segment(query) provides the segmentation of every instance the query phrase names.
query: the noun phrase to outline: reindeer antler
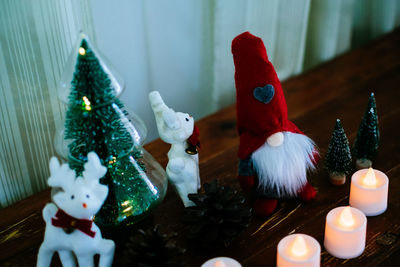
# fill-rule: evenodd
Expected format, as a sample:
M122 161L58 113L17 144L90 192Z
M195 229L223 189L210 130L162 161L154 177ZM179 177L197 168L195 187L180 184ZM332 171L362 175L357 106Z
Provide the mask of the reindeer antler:
M48 179L48 185L51 187L61 187L65 189L66 189L72 185L74 181L76 176L75 171L70 169L67 163L61 165L56 157L52 157L50 161L49 167L50 169L50 176Z
M179 124L175 111L171 108L168 107L164 102L161 96L158 91L153 91L149 93L149 100L154 113L159 115L158 117L156 114L156 118L157 124L162 124L161 118L169 128L174 129L178 129L180 125Z
M107 168L102 165L98 156L95 152L89 152L88 155L88 159L87 163L85 163L84 167L83 176L86 180L91 182L95 182L97 183L99 179L103 177L106 173L107 172Z
M154 112L161 112L169 109L164 102L161 96L158 91L153 91L149 93L149 100L152 108Z
M49 164L50 172L51 176L55 175L59 169L60 168L60 164L57 158L56 157L52 157Z

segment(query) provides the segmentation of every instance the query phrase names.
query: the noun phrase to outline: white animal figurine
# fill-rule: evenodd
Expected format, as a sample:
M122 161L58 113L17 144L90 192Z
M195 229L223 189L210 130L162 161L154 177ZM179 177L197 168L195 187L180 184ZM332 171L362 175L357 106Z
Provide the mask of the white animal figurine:
M168 158L169 160L166 171L169 180L175 187L185 207L194 206L193 202L188 199L188 194L197 192L200 187L200 180L198 162L198 155L196 151L196 145L190 143L188 139L195 135L194 132L197 133L193 117L186 113L176 112L165 104L158 91L152 91L149 95L149 99L154 113L160 138L165 142L171 144L171 147L168 153Z
M108 187L99 183L99 179L103 177L107 172L107 168L101 165L100 161L96 153L90 152L88 155L88 161L84 166L83 177L76 177L75 171L71 170L67 164L60 164L55 156L50 161L50 176L48 180L49 187L59 187L63 190L56 193L53 198L54 203L47 203L42 212L46 225L44 240L40 247L37 262L37 267L46 267L50 265L53 254L57 251L63 266L75 266L74 253L81 267L89 267L94 266L93 256L100 253L99 267L107 267L112 265L115 247L115 243L111 240L103 239L99 228L93 222L93 216L98 212L106 198L108 193Z

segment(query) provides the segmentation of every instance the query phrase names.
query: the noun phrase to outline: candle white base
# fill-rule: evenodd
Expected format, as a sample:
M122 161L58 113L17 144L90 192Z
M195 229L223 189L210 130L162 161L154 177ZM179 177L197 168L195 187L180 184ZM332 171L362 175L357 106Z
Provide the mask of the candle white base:
M277 252L277 267L320 267L320 256L321 248L319 244L313 237L303 234L293 234L287 236L280 241L278 245ZM308 251L309 251L307 257L303 259L298 259L294 257L288 253L288 249L293 243L297 236L301 236L304 238Z
M343 251L337 251L335 244L332 244L328 241L324 241L324 246L327 252L331 255L337 258L342 259L350 259L358 257L364 252L365 246L366 245L360 245L356 250L356 252L352 253L347 253L342 250Z
M218 258L213 258L207 261L200 266L203 267L215 267L217 262L221 262L225 265L222 266L231 267L242 267L242 266L239 262L234 259L227 257L216 257Z
M351 182L350 194L349 201L350 206L354 207L360 210L367 216L376 216L381 214L385 212L387 208L388 186L389 181L386 175L382 172L377 170L373 170L378 184L377 188L367 188L361 185L362 184L361 180L367 173L368 169L360 170L353 174Z
M324 246L328 253L335 257L342 259L349 259L354 258L360 256L363 252L365 248L366 236L366 229L367 221L365 215L360 211L354 208L351 208L351 212L355 222L354 228L346 230L338 225L337 222L341 213L345 207L339 207L330 211L327 216L326 219Z

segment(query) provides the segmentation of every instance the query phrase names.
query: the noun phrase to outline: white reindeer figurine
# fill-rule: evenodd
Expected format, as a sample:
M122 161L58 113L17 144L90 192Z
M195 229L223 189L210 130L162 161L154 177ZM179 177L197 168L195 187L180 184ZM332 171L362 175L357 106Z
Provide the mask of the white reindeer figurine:
M166 171L169 180L175 187L185 207L195 205L192 201L189 200L188 195L190 193L197 193L197 191L200 187L200 180L198 162L198 154L193 149L188 142L189 137L191 137L195 129L193 117L186 113L176 112L172 109L166 106L158 91L152 91L149 95L149 99L154 113L160 138L165 142L171 144L171 147L168 153L168 158L169 160Z
M44 240L39 250L37 262L37 267L46 267L50 265L53 253L57 251L63 266L75 266L74 252L80 267L89 267L94 266L93 255L100 254L99 267L107 267L112 265L115 247L114 241L103 239L99 228L93 223L92 218L99 210L106 198L108 193L108 187L99 183L99 179L106 174L107 168L101 165L100 161L96 153L90 152L88 155L88 161L84 166L83 177L76 177L75 171L71 170L66 163L61 165L55 156L50 161L50 176L48 180L49 187L59 187L63 190L58 192L52 197L55 204L51 203L46 204L42 212L46 225Z

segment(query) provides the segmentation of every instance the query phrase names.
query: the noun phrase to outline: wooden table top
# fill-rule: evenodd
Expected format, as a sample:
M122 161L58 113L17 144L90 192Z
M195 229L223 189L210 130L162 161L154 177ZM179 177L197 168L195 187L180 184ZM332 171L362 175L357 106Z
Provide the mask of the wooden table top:
M199 266L208 259L217 256L227 256L237 259L244 266L274 266L276 261L276 248L279 240L290 233L304 233L312 236L318 240L322 247L321 266L400 266L400 137L399 133L400 109L400 29L378 40L335 59L283 83L290 118L310 137L316 142L323 158L326 152L336 118L340 118L351 145L354 140L371 91L375 92L381 135L379 152L373 167L386 173L390 180L388 209L384 214L374 217L368 217L366 247L364 253L356 259L342 260L330 256L322 246L324 237L325 217L330 210L338 206L348 205L349 178L344 186L332 186L328 180L328 175L323 167L323 159L319 164L317 172L308 177L319 192L315 201L307 204L295 201L281 202L277 210L270 218L264 219L254 218L248 228L240 234L228 248L205 253L188 249L184 256L187 266ZM49 200L49 190L46 190L0 211L0 266L35 266L37 251L43 239L44 225L40 211ZM238 140L235 121L235 106L230 106L197 122L201 133L202 149L200 155L200 168L202 183L218 178L221 183L240 189L236 179L238 160L237 156ZM185 247L184 238L187 227L181 223L183 207L177 196L170 187L164 201L157 209L152 217L155 223L161 224L161 231L166 233L174 231L178 233L178 245ZM170 146L157 139L144 147L164 166L167 162L166 154Z

